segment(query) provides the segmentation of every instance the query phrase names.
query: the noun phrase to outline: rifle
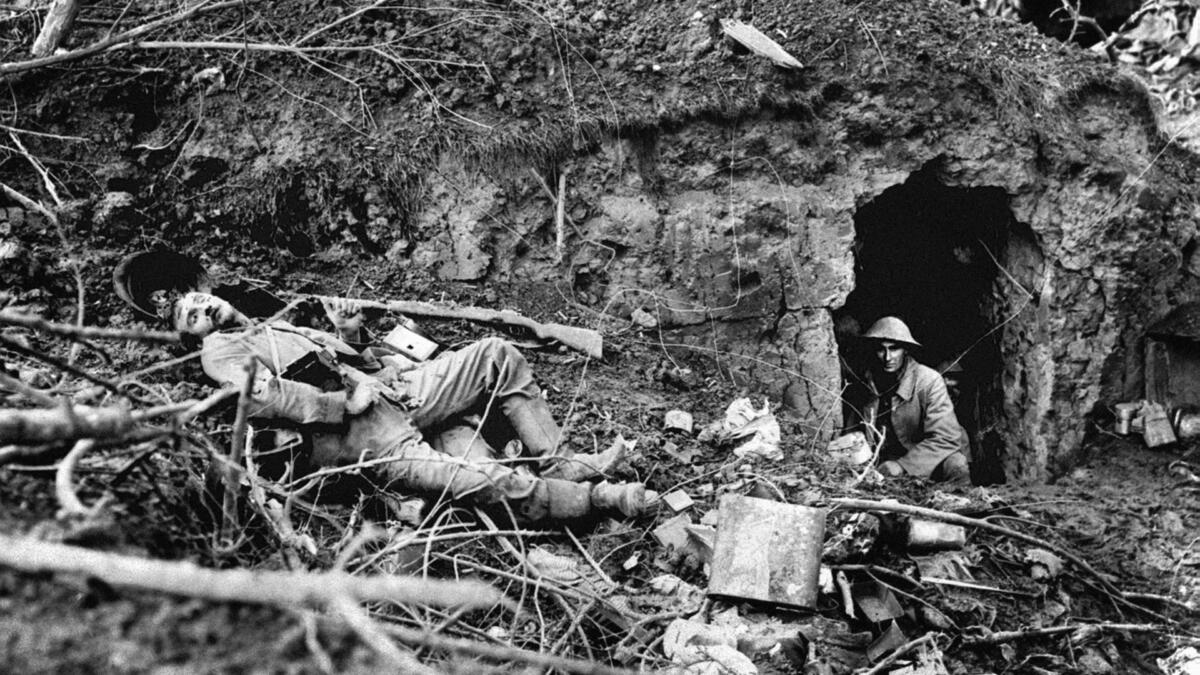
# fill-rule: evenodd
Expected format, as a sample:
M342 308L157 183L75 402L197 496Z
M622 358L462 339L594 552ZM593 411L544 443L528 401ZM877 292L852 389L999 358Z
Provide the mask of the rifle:
M501 324L525 328L538 338L555 340L590 357L600 359L603 355L603 339L598 331L555 323L541 323L510 310L497 310L475 307L452 307L419 301L390 301L352 300L362 307L398 313L409 316L437 319L456 319L485 324ZM346 300L340 297L304 294L318 300Z

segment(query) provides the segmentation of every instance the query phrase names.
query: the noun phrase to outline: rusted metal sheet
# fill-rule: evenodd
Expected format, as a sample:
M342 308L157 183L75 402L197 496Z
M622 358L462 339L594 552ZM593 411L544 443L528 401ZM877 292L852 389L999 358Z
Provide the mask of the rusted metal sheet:
M826 510L736 495L725 495L720 500L718 525L708 592L711 595L768 602L783 605L810 608L816 605L821 547L824 534Z

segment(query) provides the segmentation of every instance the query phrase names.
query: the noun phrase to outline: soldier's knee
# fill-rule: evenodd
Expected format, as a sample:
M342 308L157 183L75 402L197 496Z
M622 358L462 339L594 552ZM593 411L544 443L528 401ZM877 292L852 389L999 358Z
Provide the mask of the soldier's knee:
M970 483L970 473L969 464L966 457L961 453L956 452L945 459L938 467L941 480L954 483L965 484Z

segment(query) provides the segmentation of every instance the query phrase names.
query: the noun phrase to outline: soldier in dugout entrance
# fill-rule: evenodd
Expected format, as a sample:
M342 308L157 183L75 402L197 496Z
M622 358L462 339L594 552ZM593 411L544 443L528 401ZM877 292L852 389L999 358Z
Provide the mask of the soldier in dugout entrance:
M913 337L907 325L898 317L879 318L862 337L872 358L862 381L851 386L856 392L846 430L862 428L872 446L880 446L877 469L886 477L906 475L932 480L969 484L970 474L968 461L969 443L967 434L957 418L946 383L937 371L916 361L910 353L921 346Z

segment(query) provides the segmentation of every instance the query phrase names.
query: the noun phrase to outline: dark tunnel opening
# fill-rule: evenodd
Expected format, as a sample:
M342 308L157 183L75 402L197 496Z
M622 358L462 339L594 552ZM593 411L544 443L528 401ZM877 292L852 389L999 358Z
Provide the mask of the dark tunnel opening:
M847 386L853 384L870 365L869 346L854 338L883 316L896 316L905 321L922 348L912 354L918 361L943 373L955 404L955 410L970 439L973 483L988 484L1003 481L1001 436L997 431L1003 400L1001 382L1002 359L994 319L997 307L996 283L1014 220L1005 191L999 188L953 188L940 183L932 166L913 174L904 184L887 189L855 214L856 286L843 308L834 313Z

